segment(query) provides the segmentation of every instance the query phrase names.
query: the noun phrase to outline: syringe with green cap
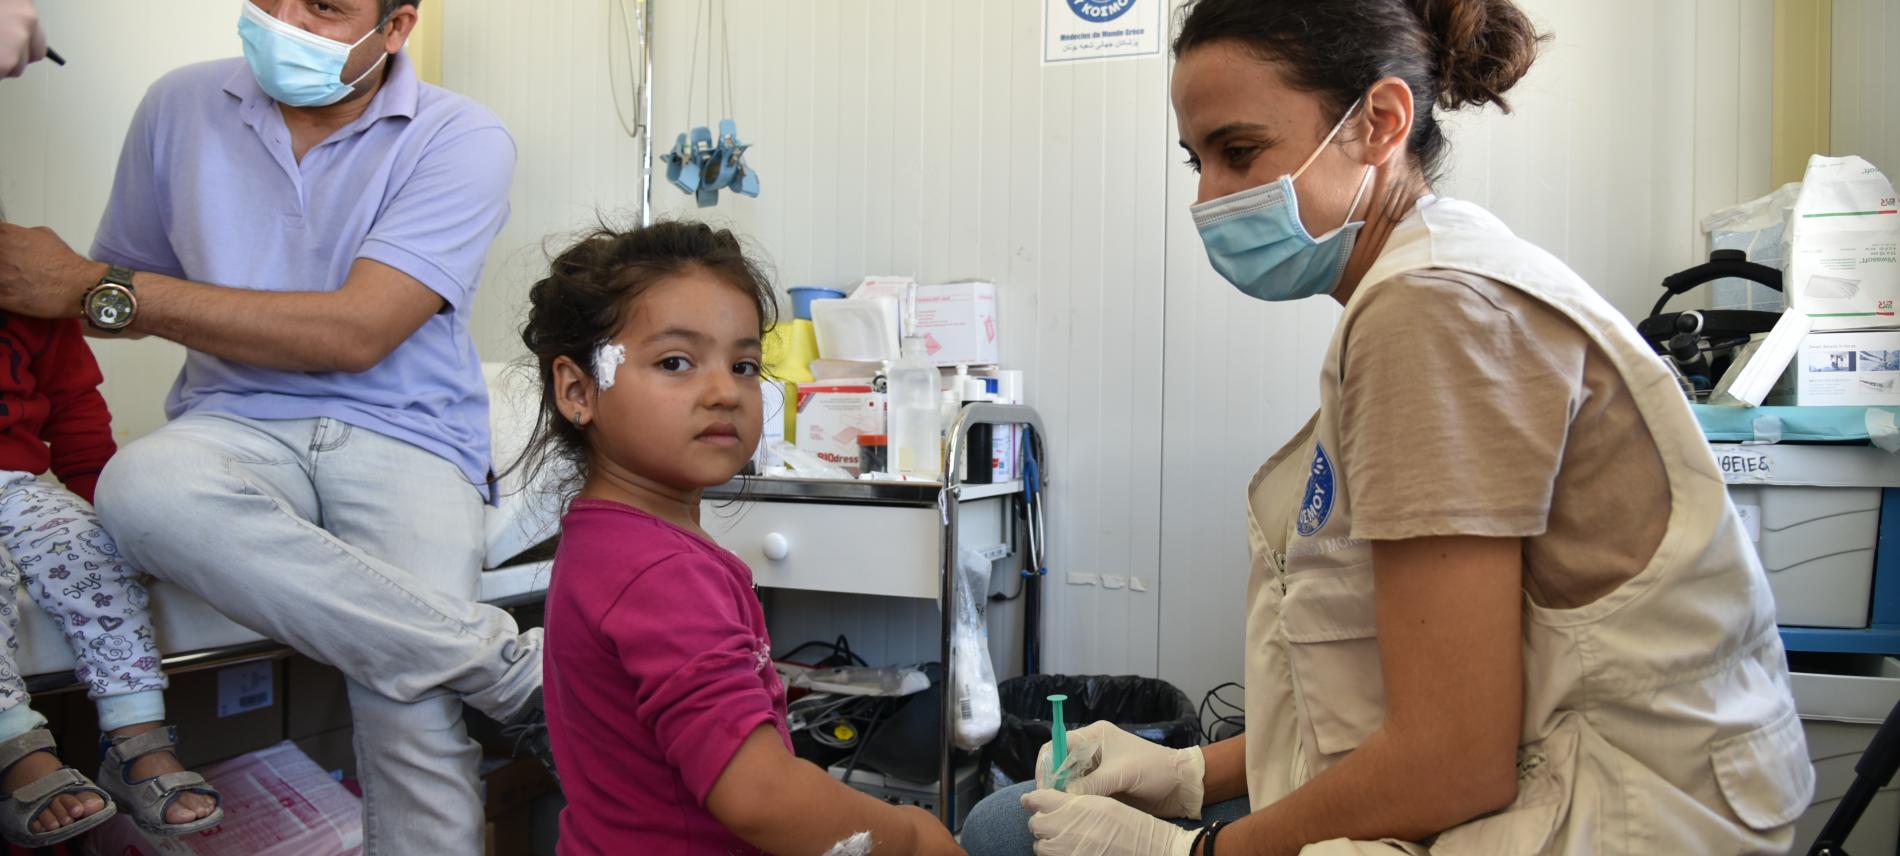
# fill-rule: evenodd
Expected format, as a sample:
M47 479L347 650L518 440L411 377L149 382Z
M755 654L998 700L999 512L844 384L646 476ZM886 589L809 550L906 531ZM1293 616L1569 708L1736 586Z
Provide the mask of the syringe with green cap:
M1053 708L1051 768L1052 785L1055 790L1064 790L1067 774L1063 769L1068 755L1068 745L1063 705L1067 698L1065 694L1054 694L1047 697Z

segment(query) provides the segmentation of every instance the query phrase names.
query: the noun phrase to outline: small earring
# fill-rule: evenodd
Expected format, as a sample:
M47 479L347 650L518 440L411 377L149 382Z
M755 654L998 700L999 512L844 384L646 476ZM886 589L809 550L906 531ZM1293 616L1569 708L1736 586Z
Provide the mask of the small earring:
M581 414L577 411L569 415L569 420L574 427L578 428L583 427L583 422Z

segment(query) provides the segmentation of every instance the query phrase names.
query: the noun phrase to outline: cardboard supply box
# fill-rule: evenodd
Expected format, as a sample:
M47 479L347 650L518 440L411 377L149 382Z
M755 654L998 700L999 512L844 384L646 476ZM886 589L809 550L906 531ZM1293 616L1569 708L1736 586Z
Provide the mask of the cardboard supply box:
M858 439L863 434L881 434L885 432L885 396L875 391L868 382L817 382L798 385L798 398L795 446L813 454L825 461L855 472L860 467Z
M1866 160L1855 156L1829 157L1818 155L1811 157L1795 205L1785 286L1791 309L1809 316L1816 331L1900 326L1900 206L1891 182Z
M939 366L988 366L1000 363L997 290L991 281L967 281L938 284L919 284L907 277L879 276L865 278L851 294L849 301L886 301L903 337L923 337L929 359ZM875 358L886 359L896 358L896 342L889 342ZM851 356L842 358L864 360L874 357Z
M290 743L284 743L208 767L201 772L222 794L226 820L217 829L178 838L147 836L123 813L87 835L87 852L99 856L306 856L313 853L346 856L362 852L361 801Z
M1000 362L996 285L988 282L969 281L953 283L917 286L915 293L915 327L905 331L905 335L923 337L930 360L940 366L973 365L994 365Z
M1900 330L1875 330L1871 331L1812 332L1803 340L1791 370L1796 376L1796 395L1794 404L1801 406L1900 406Z

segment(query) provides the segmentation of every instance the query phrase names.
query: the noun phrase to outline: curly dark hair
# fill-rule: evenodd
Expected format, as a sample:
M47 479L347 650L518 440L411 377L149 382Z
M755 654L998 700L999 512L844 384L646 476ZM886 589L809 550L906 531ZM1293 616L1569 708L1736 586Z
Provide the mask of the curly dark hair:
M530 481L552 463L571 467L571 474L557 485L558 492L572 497L585 477L590 449L585 431L569 422L559 409L553 374L554 362L563 355L590 373L595 349L620 331L635 300L654 285L695 268L708 272L745 295L758 311L761 338L778 320L778 300L765 269L749 257L734 233L695 222L664 222L624 231L603 224L553 257L547 276L535 283L529 292L530 314L520 333L540 382L540 406L533 433L514 469L525 467Z
M1509 113L1504 95L1528 72L1542 43L1548 40L1510 0L1198 0L1186 8L1172 50L1177 58L1201 46L1234 41L1282 70L1293 87L1320 95L1333 117L1340 117L1375 81L1389 76L1404 79L1414 95L1414 124L1407 148L1428 181L1437 180L1448 147L1434 109L1449 111L1490 103Z

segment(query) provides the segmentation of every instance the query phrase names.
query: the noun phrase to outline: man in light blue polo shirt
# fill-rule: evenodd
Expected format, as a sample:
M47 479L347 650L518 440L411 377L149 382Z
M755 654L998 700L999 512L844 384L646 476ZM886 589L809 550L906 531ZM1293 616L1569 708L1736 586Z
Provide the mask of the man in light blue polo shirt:
M488 402L468 322L487 247L505 220L515 149L497 118L476 103L420 82L402 47L416 22L416 0L247 0L239 23L247 57L187 66L154 83L135 115L89 261L50 232L0 225L0 310L44 317L84 317L101 330L162 337L186 345L190 355L166 403L170 424L122 449L100 479L98 509L121 547L137 564L200 595L233 619L342 670L349 681L369 854L480 853L484 827L475 771L480 753L462 725L462 703L529 731L540 723L541 631L521 632L507 612L476 602L489 471Z

